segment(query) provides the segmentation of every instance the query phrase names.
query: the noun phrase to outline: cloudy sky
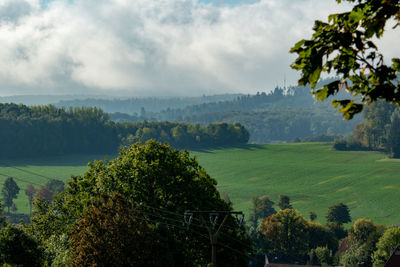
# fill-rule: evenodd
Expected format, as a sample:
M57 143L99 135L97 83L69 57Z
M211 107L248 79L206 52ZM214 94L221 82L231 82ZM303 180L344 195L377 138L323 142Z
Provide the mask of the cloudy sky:
M285 76L288 84L295 84L298 74L288 67L295 57L287 52L297 40L310 37L313 21L317 19L326 20L328 14L349 9L349 5L344 4L338 5L335 0L147 0L0 0L0 96L22 94L108 94L116 96L177 95L192 95L228 93L253 93L257 91L269 91L278 85L282 87ZM388 34L382 45L387 55L392 56L398 51L398 31L397 34Z

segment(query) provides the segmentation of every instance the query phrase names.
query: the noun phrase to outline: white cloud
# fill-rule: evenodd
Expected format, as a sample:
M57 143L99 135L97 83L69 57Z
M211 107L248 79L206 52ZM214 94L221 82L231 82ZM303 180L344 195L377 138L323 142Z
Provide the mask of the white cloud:
M290 83L295 83L298 74L288 67L295 57L287 52L298 39L309 38L314 19L326 19L328 14L349 7L344 5L338 6L335 1L305 0L263 0L257 3L228 6L199 3L194 0L76 0L72 2L65 0L54 0L45 8L40 8L39 0L0 0L0 94L27 93L99 93L139 95L154 94L164 95L175 94L191 95L233 92L254 92L260 90L270 90L282 84L285 73ZM385 49L390 52L396 49L393 45L385 43Z

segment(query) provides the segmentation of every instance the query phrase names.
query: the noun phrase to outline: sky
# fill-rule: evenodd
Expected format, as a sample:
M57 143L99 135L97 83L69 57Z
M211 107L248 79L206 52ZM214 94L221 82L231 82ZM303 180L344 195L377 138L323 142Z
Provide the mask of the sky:
M286 78L286 85L295 84L300 74L289 68L296 56L288 52L297 41L311 36L313 23L317 19L326 21L328 14L351 9L349 4L338 4L333 0L133 0L0 0L0 96L28 94L86 94L120 96L191 96L230 93L251 93L273 90L277 86L283 86ZM386 34L380 44L386 56L393 57L398 50L398 30Z

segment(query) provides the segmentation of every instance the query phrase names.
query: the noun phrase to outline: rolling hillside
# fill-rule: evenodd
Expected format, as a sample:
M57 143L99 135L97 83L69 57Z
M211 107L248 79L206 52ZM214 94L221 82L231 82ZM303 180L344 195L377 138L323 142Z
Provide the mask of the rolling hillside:
M250 206L250 200L252 196L268 195L272 200L277 201L279 194L285 194L291 197L294 208L299 209L302 214L308 217L309 211L315 210L318 215L318 221L323 222L328 207L338 202L343 202L349 206L353 220L362 217L372 219L375 223L390 224L400 224L400 215L398 208L398 194L400 187L400 160L387 159L385 155L377 152L345 152L331 150L331 145L317 144L275 144L273 145L249 145L239 148L201 152L196 154L200 163L212 176L218 180L220 192L226 192L234 203L235 208L243 210L247 213Z
M228 194L233 202L235 209L243 210L248 214L251 196L267 195L276 202L279 194L285 194L291 197L294 208L299 209L304 216L308 216L309 211L316 211L318 215L318 221L323 222L328 207L338 202L344 202L350 207L352 218L366 217L377 223L388 224L400 224L400 214L398 210L398 194L400 187L400 160L387 159L385 155L377 152L347 152L331 150L331 144L301 144L248 145L235 148L193 152L202 166L217 180L219 190ZM19 198L16 202L19 212L29 212L26 196L24 192L28 180L36 186L46 183L48 177L65 180L72 174L81 174L87 169L86 163L94 159L102 159L103 156L71 156L28 160L0 161L0 185L4 182L6 176L15 176L21 188Z

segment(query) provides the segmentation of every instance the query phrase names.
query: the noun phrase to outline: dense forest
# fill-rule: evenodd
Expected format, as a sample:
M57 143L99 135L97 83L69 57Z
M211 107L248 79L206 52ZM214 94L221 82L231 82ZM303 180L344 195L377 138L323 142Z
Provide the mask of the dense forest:
M231 145L248 143L249 134L245 128L239 124L231 125L225 123L211 124L207 126L193 125L182 123L154 122L132 123L117 123L110 120L108 114L97 108L58 108L51 105L30 107L20 104L0 104L0 157L35 156L86 153L116 153L120 145L128 145L139 141L144 142L150 139L154 139L164 142L168 142L178 148Z
M329 101L322 103L315 103L311 96L309 87L298 87L280 88L278 87L269 93L263 92L252 95L245 95L237 96L231 100L205 103L193 105L189 105L183 108L168 108L158 112L153 112L142 109L140 113L122 113L116 109L110 115L111 120L118 122L165 121L172 121L190 123L198 123L202 125L224 121L231 124L239 123L244 126L249 130L250 136L249 142L254 143L281 142L283 141L288 142L298 139L302 140L312 136L328 135L332 136L349 134L358 123L362 122L362 116L356 116L352 121L344 121L341 115L334 111ZM348 97L345 92L341 92L343 98ZM330 81L326 80L320 84L322 84Z

